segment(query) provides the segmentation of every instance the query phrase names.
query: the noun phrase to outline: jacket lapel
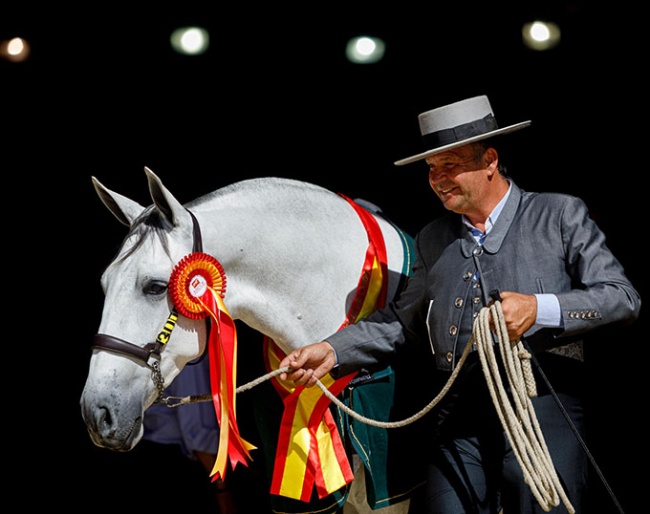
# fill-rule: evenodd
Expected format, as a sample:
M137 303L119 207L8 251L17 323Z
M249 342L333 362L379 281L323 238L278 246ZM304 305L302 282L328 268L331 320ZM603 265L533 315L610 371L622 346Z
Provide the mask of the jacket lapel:
M499 250L515 218L520 202L522 194L521 189L512 182L512 189L510 195L503 209L500 214L496 223L485 240L483 245L484 251L495 255Z

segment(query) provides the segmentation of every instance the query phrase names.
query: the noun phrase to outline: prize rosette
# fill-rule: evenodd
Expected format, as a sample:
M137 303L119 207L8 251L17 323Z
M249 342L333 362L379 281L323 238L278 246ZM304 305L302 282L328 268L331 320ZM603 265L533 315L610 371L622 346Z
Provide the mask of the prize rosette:
M173 304L178 313L191 319L198 320L210 316L213 323L208 335L210 378L213 403L220 428L217 455L211 475L214 480L225 477L226 469L229 461L233 469L240 463L245 464L254 446L242 438L239 432L236 415L236 394L237 346L236 326L223 301L226 287L226 278L222 265L212 256L198 251L187 255L177 263L172 272L169 283L169 293Z
M225 294L226 284L226 278L222 265L211 255L199 252L194 252L187 255L177 263L170 277L169 288L172 302L179 313L191 319L202 319L211 314L201 299L208 291L213 290L223 298Z

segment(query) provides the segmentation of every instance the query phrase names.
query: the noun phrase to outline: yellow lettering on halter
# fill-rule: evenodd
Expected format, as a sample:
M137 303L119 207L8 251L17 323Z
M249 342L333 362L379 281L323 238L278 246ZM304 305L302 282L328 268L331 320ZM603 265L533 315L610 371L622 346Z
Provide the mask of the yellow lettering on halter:
M169 316L163 328L155 341L165 345L169 340L172 331L175 326L178 319L178 314L174 311L172 311Z

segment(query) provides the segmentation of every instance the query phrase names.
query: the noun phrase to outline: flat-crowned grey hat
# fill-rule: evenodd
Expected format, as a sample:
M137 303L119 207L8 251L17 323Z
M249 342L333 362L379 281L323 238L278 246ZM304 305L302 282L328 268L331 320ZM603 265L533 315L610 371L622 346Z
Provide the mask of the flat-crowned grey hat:
M467 144L499 135L506 134L527 127L531 124L530 120L499 129L487 96L483 95L463 100L421 113L418 118L422 139L427 150L423 152L407 158L396 161L394 164L400 166L424 159L432 155Z

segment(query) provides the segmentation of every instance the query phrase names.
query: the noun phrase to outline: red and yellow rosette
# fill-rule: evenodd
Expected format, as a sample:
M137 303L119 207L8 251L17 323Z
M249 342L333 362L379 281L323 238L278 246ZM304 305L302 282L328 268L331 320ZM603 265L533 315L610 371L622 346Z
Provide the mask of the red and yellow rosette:
M210 377L213 401L220 428L219 444L216 461L211 474L213 481L225 477L228 457L233 470L240 462L247 466L247 459L251 459L249 451L256 448L240 436L236 415L236 396L237 344L236 327L223 301L226 287L226 277L222 266L213 256L200 252L194 252L181 259L172 272L169 286L172 302L179 313L191 319L202 319L210 316L214 323L209 335Z

